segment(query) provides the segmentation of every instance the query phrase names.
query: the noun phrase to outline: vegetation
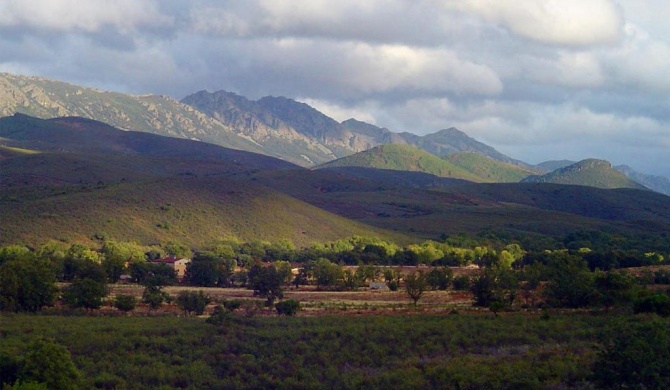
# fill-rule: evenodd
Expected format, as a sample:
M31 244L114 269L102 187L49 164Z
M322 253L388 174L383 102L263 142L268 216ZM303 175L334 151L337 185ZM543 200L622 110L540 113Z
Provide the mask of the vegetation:
M598 316L579 314L557 315L544 320L537 316L513 315L500 316L493 322L488 315L426 315L417 316L245 318L233 316L225 324L208 324L197 318L161 318L125 317L113 318L4 315L0 324L0 330L5 335L0 350L15 362L28 354L27 347L35 336L50 338L70 351L72 361L80 373L81 388L233 388L312 387L355 388L381 388L391 385L402 388L514 388L587 387L594 382L611 389L610 383L632 383L637 379L648 385L654 377L660 389L667 379L667 321L644 317ZM657 343L643 344L617 335L627 334ZM637 371L638 376L622 381L623 376ZM613 332L622 322L629 324L619 332ZM613 351L623 351L626 355L616 355ZM595 345L593 341L600 338L604 340ZM612 337L620 342L611 344Z
M532 176L523 180L526 182L566 184L589 186L608 189L615 188L629 188L644 189L645 187L632 180L622 173L612 167L610 163L606 161L593 159L587 159L566 167L560 168L547 174L539 176Z
M429 173L439 177L459 178L474 181L483 181L479 176L463 168L420 149L414 146L398 144L386 144L378 146L366 151L361 152L320 165L319 168L349 167L353 166L406 171L415 171Z
M477 153L469 152L461 152L448 155L445 159L455 165L474 174L479 178L478 182L497 182L501 183L506 182L518 182L530 175L537 173L530 170L519 166L506 163L482 155Z

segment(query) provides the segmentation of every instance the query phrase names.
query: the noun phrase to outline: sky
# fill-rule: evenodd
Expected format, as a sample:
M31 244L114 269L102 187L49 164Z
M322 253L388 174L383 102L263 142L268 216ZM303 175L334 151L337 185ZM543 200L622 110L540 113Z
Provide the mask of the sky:
M217 0L0 0L0 71L44 77L102 89L137 94L166 94L178 99L200 90L234 92L255 100L266 95L290 97L309 104L337 120L356 118L396 132L406 131L422 135L453 126L513 157L533 164L548 160L598 158L629 165L643 173L670 176L670 0Z

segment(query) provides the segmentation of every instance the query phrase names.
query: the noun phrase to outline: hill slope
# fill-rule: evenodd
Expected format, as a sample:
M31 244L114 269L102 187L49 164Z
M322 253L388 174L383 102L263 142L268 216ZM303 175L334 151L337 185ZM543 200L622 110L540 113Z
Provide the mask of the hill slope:
M344 167L357 167L372 168L405 171L412 171L428 173L440 177L456 178L477 181L479 177L462 168L422 150L410 145L388 144L384 144L373 148L369 150L339 159L322 165L316 168L321 169Z
M620 188L624 188L647 189L644 186L630 179L623 174L614 169L609 162L603 160L591 159L587 159L541 176L531 176L523 180L523 182L532 183L548 183L578 185L607 189Z
M203 143L134 132L125 132L94 121L71 118L44 120L18 115L0 120L0 138L5 150L15 150L21 145L32 148L5 155L0 161L0 242L36 244L52 239L83 242L90 242L95 236L148 244L176 240L198 247L224 237L234 236L244 240L269 240L290 239L298 245L306 245L315 241L327 241L352 235L383 236L388 233L341 217L247 179L256 172L293 171L299 174L303 169L280 160Z
M670 179L660 176L647 175L636 171L630 167L625 165L620 165L613 167L618 171L622 173L632 180L645 186L650 189L655 191L666 195L670 195Z
M472 152L458 152L448 156L444 159L474 174L480 178L479 182L518 182L528 176L538 173L532 170L500 161Z

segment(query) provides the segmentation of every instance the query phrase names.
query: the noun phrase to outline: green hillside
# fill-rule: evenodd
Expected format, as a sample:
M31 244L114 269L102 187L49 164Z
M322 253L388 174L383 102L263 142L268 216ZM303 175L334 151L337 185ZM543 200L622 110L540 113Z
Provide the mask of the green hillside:
M298 245L327 241L354 235L389 237L386 232L335 215L267 187L253 183L249 178L254 172L295 171L297 175L304 170L286 162L269 157L198 142L135 132L125 132L97 122L75 118L43 120L21 115L0 119L0 143L3 157L0 161L0 242L36 245L51 239L89 243L96 238L105 238L149 244L175 240L197 247L225 237L236 237L245 241L290 239Z
M603 160L591 159L587 159L563 168L560 168L547 174L539 176L530 176L522 181L532 183L546 183L578 185L607 189L622 188L646 189L647 188L629 178L622 173L613 168L609 162Z
M415 171L428 173L441 177L457 178L474 181L479 181L480 177L468 171L445 160L439 158L414 146L395 144L384 144L374 148L321 165L316 169L326 168L349 167L362 167L406 171Z
M128 182L109 185L64 187L37 198L33 189L26 197L15 191L13 199L0 200L0 212L3 222L0 226L1 243L19 243L35 245L52 239L88 243L99 237L122 241L134 241L145 245L175 240L197 248L225 237L236 237L244 241L263 240L274 242L288 238L298 245L329 241L353 235L389 237L380 229L375 229L329 213L291 197L261 186L220 178L181 177L141 182Z
M502 162L476 153L468 152L459 152L445 157L446 160L459 167L479 177L481 182L518 182L526 177L538 173L520 166Z

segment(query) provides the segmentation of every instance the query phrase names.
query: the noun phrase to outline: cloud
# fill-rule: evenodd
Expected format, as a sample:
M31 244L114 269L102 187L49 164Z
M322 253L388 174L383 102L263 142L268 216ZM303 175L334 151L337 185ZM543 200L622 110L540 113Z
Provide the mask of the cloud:
M447 8L477 15L488 22L497 23L516 35L541 42L562 45L579 45L612 44L617 42L621 37L623 29L623 18L621 10L610 0L450 0L438 2Z
M84 1L70 0L4 0L0 5L0 26L9 27L22 26L37 30L94 32L100 30L104 27L112 27L124 31L133 30L140 26L162 26L171 23L171 18L161 14L155 1L116 0L88 0Z
M194 3L175 0L1 0L0 5L0 70L53 78L94 87L132 93L161 93L180 98L201 89L231 91L254 99L269 95L283 95L305 101L339 120L352 116L390 129L424 134L453 126L520 159L578 157L589 152L614 160L632 158L634 149L641 155L636 160L670 176L670 159L659 151L670 146L670 25L666 21L670 6L666 0L345 0L200 0ZM652 157L669 163L644 163Z

